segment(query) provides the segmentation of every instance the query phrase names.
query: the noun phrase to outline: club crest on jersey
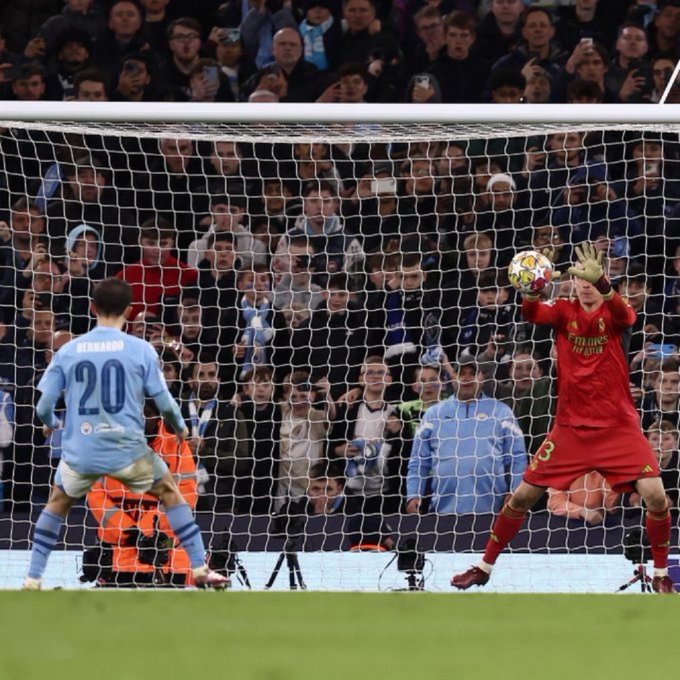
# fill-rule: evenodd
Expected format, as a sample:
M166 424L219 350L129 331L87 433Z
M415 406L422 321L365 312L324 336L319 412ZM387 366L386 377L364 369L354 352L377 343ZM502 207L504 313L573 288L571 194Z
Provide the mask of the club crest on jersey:
M597 322L597 326L598 330L600 333L604 333L605 329L605 325L604 318L600 317Z
M576 322L578 321L572 320L569 325L569 327L573 329L577 329L578 327L578 323Z
M81 423L80 430L82 434L87 436L91 434L93 430L91 423L85 421Z

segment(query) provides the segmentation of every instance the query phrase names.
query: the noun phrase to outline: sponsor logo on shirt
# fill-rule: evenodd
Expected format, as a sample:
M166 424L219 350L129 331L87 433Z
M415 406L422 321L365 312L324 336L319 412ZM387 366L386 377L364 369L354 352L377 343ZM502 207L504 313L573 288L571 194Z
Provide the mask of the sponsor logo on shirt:
M125 428L120 425L114 425L107 423L99 423L94 427L94 431L96 434L125 433Z
M568 333L567 338L572 346L572 351L583 356L589 356L603 353L603 346L606 345L609 339L607 334L593 337L579 336L573 333Z

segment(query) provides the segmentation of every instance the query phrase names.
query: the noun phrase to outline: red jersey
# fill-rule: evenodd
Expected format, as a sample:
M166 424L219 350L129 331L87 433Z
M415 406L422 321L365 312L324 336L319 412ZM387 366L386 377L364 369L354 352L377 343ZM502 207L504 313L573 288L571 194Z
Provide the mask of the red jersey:
M152 314L157 314L157 307L162 295L179 295L182 288L194 285L198 278L198 271L171 257L162 265L155 266L146 264L142 261L125 267L116 275L121 279L125 281L131 286L132 298L132 310L128 319L132 320L141 312L148 312Z
M630 394L627 349L632 327L636 319L636 312L615 292L612 297L590 313L585 312L578 300L557 299L546 303L524 299L522 306L522 317L530 322L555 328L558 397L555 425L575 427L611 428L634 424L639 430L639 417Z

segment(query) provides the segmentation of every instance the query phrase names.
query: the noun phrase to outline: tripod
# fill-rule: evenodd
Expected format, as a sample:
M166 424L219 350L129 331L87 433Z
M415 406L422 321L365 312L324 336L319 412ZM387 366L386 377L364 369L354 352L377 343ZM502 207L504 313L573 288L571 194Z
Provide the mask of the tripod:
M265 590L269 590L273 585L279 573L285 559L287 564L289 575L289 582L290 590L306 590L307 587L303 579L299 563L294 539L288 538L285 543L282 551L279 555L274 568L265 586Z
M626 583L620 586L617 592L623 591L636 583L640 582L641 593L651 593L652 589L651 585L652 579L647 572L647 568L645 564L638 564L634 571L633 577Z

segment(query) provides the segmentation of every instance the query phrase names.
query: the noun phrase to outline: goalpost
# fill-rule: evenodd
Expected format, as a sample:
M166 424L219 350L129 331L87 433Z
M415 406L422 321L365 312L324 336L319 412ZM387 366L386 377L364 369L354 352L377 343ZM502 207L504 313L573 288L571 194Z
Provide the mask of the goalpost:
M680 335L680 113L675 106L585 105L460 106L255 104L242 105L4 102L0 116L0 242L2 272L0 348L0 588L19 585L27 563L31 522L44 503L60 453L59 437L45 442L35 420L36 385L54 350L89 328L89 296L97 279L120 274L134 285L135 303L128 330L153 341L190 426L195 470L176 471L193 503L207 542L222 559L237 550L254 588L265 587L279 552L295 552L309 588L373 590L406 586L408 572L420 579L421 565L409 566L407 550L385 571L395 545L407 545L426 555L426 589L447 590L449 575L475 561L497 509L548 429L556 395L550 334L523 324L504 273L511 256L521 249L552 247L559 266L570 260L573 246L589 239L608 254L609 273L640 311L631 346L631 387L652 444L659 453L671 502L679 506L677 364ZM614 591L633 571L623 551L641 520L636 497L612 495L593 474L570 494L551 494L533 513L497 569L490 588L502 591ZM474 357L481 371L480 390L513 409L512 442L499 440L485 412L461 417L461 433L434 467L409 466L411 445L425 408L458 391L457 371ZM45 584L77 588L84 549L121 538L106 523L113 514L90 503L74 510ZM138 500L113 500L142 532L154 537L153 508ZM570 284L562 282L551 294L568 297ZM680 557L674 528L670 562ZM420 512L408 499L422 496ZM146 571L169 569L154 562ZM282 576L273 587L288 588Z

